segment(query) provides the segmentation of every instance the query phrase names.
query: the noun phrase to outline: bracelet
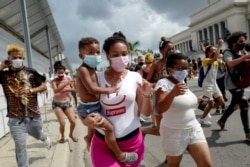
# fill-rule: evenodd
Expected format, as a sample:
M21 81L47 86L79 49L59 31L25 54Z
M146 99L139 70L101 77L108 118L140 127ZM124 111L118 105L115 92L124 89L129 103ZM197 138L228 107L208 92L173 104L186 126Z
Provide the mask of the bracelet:
M144 98L151 98L152 97L152 93L151 93L148 95L142 94Z

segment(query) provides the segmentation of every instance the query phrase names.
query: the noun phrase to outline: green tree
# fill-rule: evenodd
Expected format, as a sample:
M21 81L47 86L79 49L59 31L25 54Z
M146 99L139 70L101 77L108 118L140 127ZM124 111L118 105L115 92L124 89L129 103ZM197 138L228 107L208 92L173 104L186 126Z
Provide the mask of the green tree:
M138 47L140 44L140 42L138 41L134 41L136 42L131 43L133 42L128 42L128 45L129 53L131 57L131 61L134 61L133 57L134 58L135 55L136 57L140 54L138 53L142 53L142 50L138 49Z

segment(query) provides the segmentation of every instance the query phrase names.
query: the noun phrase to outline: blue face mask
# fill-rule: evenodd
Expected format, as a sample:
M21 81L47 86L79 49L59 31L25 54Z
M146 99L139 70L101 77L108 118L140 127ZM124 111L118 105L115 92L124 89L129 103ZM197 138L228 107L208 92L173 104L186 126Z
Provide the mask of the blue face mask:
M88 66L92 68L96 68L101 62L102 60L101 56L87 55L86 54L84 59L83 62L88 65Z
M176 80L177 80L181 83L183 83L183 82L185 79L188 73L187 70L179 70L177 71L173 71L173 74L172 74Z

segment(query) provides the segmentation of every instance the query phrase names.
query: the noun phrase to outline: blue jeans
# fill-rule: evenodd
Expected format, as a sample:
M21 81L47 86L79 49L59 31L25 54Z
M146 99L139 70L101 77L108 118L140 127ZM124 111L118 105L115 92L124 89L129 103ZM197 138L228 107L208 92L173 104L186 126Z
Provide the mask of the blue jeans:
M31 136L39 140L44 141L48 138L47 137L42 131L43 122L42 121L39 115L38 117L30 118L25 118L21 123L21 119L15 118L9 118L8 123L9 129L10 127L10 132L14 141L15 145L16 160L17 162L18 167L27 167L29 166L29 162L27 152L26 143L27 133Z

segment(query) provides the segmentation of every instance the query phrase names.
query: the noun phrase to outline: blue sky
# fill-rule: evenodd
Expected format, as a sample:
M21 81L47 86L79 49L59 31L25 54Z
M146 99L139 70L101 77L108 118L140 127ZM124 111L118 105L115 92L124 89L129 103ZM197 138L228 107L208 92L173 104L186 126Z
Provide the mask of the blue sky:
M130 42L140 41L139 49L149 49L158 51L158 46L161 36L169 37L187 28L190 21L189 16L203 8L207 5L207 0L123 0L70 0L48 0L53 15L62 39L65 47L64 53L71 62L73 70L79 66L81 62L78 56L78 50L77 45L79 40L83 37L91 36L97 38L100 42L102 46L104 40L115 32L118 31L122 31ZM105 57L104 52L102 56Z

